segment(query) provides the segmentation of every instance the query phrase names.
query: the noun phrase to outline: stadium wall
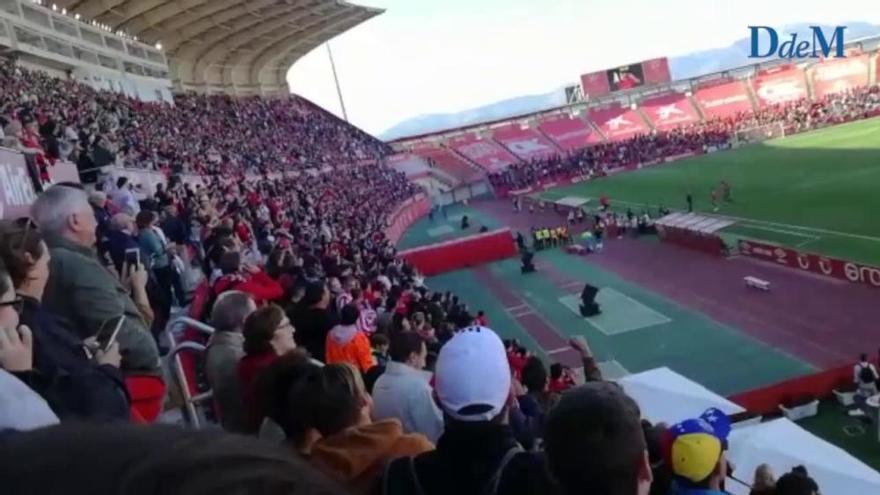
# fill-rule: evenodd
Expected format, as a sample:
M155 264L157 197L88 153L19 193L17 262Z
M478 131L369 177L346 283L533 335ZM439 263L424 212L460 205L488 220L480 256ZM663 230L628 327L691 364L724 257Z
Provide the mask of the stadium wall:
M515 256L517 251L510 228L504 228L493 231L448 241L433 245L420 247L400 252L399 255L424 275L431 276L488 263Z

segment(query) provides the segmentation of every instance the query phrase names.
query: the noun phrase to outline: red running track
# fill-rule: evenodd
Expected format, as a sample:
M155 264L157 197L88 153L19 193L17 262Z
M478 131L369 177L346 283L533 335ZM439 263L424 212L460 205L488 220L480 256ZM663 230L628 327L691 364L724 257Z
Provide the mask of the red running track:
M761 341L778 348L822 369L854 362L862 351L873 355L880 346L880 297L875 289L806 273L747 258L724 259L668 244L627 239L606 241L606 248L601 254L587 256L585 260L617 274L623 278L662 295L687 308L703 313L721 323L732 326ZM508 201L487 201L472 205L526 235L531 225L552 225L561 222L563 218L550 211L532 214L525 212L514 214ZM771 282L771 291L763 292L745 287L742 278L750 274Z

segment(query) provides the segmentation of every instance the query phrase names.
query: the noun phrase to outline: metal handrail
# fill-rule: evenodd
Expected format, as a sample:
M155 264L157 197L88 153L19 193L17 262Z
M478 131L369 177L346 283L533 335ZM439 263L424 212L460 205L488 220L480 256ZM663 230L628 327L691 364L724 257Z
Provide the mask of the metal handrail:
M207 346L194 342L182 342L178 344L175 334L185 328L190 327L210 336L215 332L214 328L202 322L186 316L180 316L171 321L166 327L166 334L172 347L168 357L173 367L173 373L180 389L184 402L185 414L190 425L197 429L201 427L196 405L213 397L213 392L209 391L192 396L180 356L181 351L192 351L198 354L205 354Z

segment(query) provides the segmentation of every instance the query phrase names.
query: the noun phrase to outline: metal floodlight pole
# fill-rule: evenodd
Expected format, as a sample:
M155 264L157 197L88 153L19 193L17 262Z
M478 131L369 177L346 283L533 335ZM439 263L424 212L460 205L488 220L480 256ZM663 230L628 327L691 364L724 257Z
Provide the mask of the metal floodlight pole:
M343 119L348 123L348 118L346 109L342 93L336 68L335 63L332 52L329 42L325 43L327 50L332 71L334 81L341 109L343 115Z

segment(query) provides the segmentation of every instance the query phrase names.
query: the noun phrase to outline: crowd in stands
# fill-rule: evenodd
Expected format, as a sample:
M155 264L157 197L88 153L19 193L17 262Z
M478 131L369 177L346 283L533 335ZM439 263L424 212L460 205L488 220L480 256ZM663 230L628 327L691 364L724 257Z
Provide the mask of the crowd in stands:
M712 148L722 149L730 145L738 133L777 124L788 133L799 132L819 127L863 118L880 108L880 87L873 86L830 95L821 100L803 99L789 104L777 105L723 119L714 119L687 126L682 126L669 131L657 131L622 141L602 143L556 156L513 164L504 170L488 175L492 184L514 190L521 189L545 180L576 176L600 176L616 168L659 162L666 158L691 153L702 153ZM782 136L781 132L770 137Z
M5 146L39 152L40 160L68 159L83 171L110 164L131 167L200 174L280 171L346 165L363 160L376 160L390 151L384 143L295 96L283 99L187 95L176 96L174 104L146 102L113 91L98 91L74 80L63 80L18 66L12 58L0 57L0 136Z
M383 234L391 209L420 191L401 174L373 164L341 167L328 174L305 173L293 178L237 180L240 171L296 168L298 164L331 165L383 154L383 146L300 102L189 96L178 99L178 107L142 103L4 64L0 70L4 142L44 152L47 166L66 149L92 160L100 147L126 164L216 173L234 166L236 176L213 175L195 189L172 176L167 186L140 198L123 178L88 193L80 184L55 184L39 195L28 218L0 223L0 466L0 485L4 494L107 493L146 494L552 494L689 495L722 493L729 472L726 456L730 420L715 409L676 425L650 424L620 386L603 378L587 342L581 337L569 342L583 364L582 378L559 364L549 366L515 341L500 339L483 312L474 312L453 293L432 291ZM133 377L163 377L164 330L177 307L214 327L201 366L215 401L211 413L225 431L194 432L168 426L134 427L125 423L147 421L132 404ZM760 486L775 495L817 495L818 487L802 469ZM658 150L686 149L689 133L640 138ZM634 150L605 144L581 159L617 160ZM58 135L39 130L51 121Z

